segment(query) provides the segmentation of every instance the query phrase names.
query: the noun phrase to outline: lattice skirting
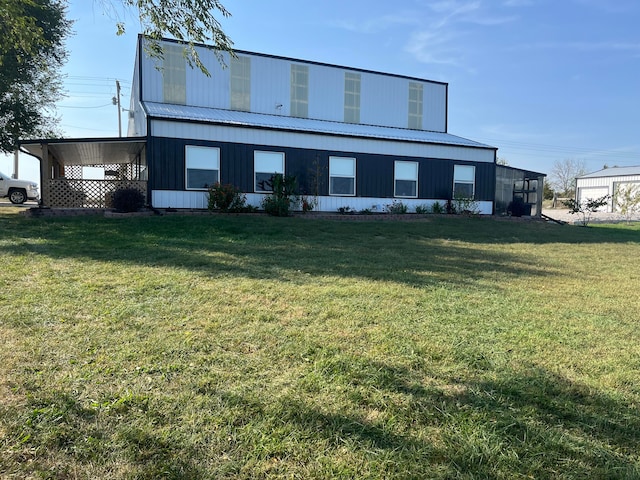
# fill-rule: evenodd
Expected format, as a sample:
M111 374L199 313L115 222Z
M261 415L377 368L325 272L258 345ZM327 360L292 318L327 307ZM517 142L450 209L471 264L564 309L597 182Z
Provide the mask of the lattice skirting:
M146 199L147 181L119 180L86 180L64 179L55 179L45 182L45 188L48 189L48 195L43 196L47 201L47 206L55 208L111 208L111 197L112 193L119 189L132 188L141 192Z

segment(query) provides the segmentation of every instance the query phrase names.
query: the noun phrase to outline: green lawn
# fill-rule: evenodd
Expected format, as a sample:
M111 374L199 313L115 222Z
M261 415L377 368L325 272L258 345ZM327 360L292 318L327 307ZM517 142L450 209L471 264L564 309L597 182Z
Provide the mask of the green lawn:
M253 216L180 216L121 218L26 218L7 208L0 211L0 478L94 479L331 478L608 478L640 478L640 225L600 225L588 228L482 218L432 217L417 222L371 221L359 222Z

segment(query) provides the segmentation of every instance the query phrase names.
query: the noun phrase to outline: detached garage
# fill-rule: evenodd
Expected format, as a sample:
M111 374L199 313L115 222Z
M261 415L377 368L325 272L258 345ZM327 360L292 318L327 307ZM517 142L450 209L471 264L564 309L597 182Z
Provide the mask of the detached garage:
M616 204L615 199L620 187L624 185L640 185L640 166L633 166L631 167L617 167L607 168L602 170L577 177L576 182L576 200L580 203L607 195L612 196L607 205L601 209L607 212L616 212Z

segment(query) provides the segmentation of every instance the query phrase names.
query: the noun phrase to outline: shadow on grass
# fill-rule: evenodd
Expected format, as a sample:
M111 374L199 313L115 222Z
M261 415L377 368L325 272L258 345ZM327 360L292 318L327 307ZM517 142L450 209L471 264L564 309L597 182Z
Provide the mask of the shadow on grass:
M416 376L419 372L378 362L367 362L358 357L344 358L340 361L326 359L320 369L333 386L342 384L349 403L348 410L294 398L282 398L272 410L275 417L302 430L305 435L315 435L327 441L336 449L347 448L366 457L373 462L383 457L380 468L389 476L399 475L398 467L418 478L437 477L506 478L516 474L538 478L560 477L583 478L640 478L640 422L637 407L542 369L533 368L522 371L509 370L497 373L496 379L464 382L431 376L436 379L435 385L424 386ZM436 431L431 440L412 435L415 431L425 432ZM380 417L372 420L366 411L379 412Z
M35 254L61 258L71 258L139 265L179 268L209 276L231 275L259 279L283 279L293 281L305 275L371 279L396 282L417 286L439 283L467 284L477 280L487 279L498 282L507 278L525 275L544 277L551 273L545 267L532 264L528 257L480 246L482 237L489 243L503 234L515 240L514 225L482 219L442 219L430 222L345 222L257 217L177 217L108 220L102 219L55 219L28 221L28 228L21 226L19 237L10 242L6 249L14 254ZM527 225L517 232L523 236L538 234L535 227ZM503 225L507 225L506 231L500 231Z

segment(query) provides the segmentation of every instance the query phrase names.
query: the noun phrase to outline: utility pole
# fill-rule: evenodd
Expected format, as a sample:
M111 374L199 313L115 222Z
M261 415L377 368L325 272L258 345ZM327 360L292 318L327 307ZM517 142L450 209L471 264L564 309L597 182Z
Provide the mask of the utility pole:
M118 127L119 137L122 137L121 111L121 102L120 104L121 89L120 84L118 80L116 80L116 90L117 88L116 98L114 103L117 105L118 113Z

